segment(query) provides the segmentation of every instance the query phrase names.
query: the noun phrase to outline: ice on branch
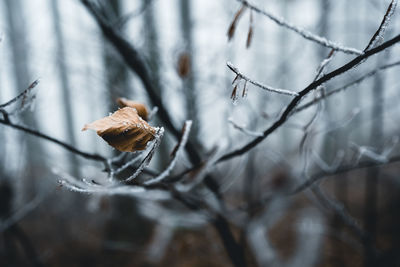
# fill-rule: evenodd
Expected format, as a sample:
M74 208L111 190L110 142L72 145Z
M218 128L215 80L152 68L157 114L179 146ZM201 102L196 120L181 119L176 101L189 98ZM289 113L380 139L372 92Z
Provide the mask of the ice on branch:
M381 66L371 71L357 79L345 85L335 89L330 90L323 95L319 96L312 100L300 106L293 110L292 114L297 113L314 105L321 101L321 100L331 96L334 94L344 91L359 84L368 78L372 77L379 72L389 69L393 67L400 66L400 61L397 61L392 63Z
M39 79L38 79L33 82L22 92L18 95L12 99L6 102L7 103L0 104L0 112L4 114L3 115L7 116L8 115L14 115L22 112L26 110L27 108L32 107L34 101L36 97L34 90L39 83Z
M60 177L59 182L60 185L72 191L81 193L101 195L121 195L133 197L145 200L165 200L170 199L170 193L166 191L154 189L148 189L142 186L125 185L120 183L97 184L99 183L92 181L87 179L79 180L62 171L53 168L52 172L59 177Z
M397 6L397 0L392 0L388 7L388 8L380 25L380 26L371 39L364 51L367 51L379 45L383 42L384 38L384 35L389 23L392 16Z
M239 71L232 63L228 61L226 64L227 64L228 68L232 71L237 75L233 82L234 86L233 93L231 94L237 96L237 84L240 80L244 80L264 90L280 94L294 96L298 96L298 93L296 92L291 91L283 89L274 88L270 86L264 85L258 82L251 79ZM247 94L246 82L243 91L243 97Z
M240 125L234 122L233 118L229 117L231 118L228 118L228 122L231 123L234 128L237 129L245 134L249 136L258 137L263 136L263 133L261 132L257 132L246 129L246 125Z
M370 159L379 163L385 163L389 162L389 156L392 151L393 151L399 140L399 139L396 135L391 141L392 144L383 150L383 152L379 154L380 153L374 152L375 148L366 146L360 146L352 142L350 144L357 152L356 162L355 163L356 165L360 163L361 158L365 157Z
M143 184L149 185L154 184L160 182L168 176L174 167L177 161L179 155L180 156L183 152L184 148L188 140L189 135L192 124L192 120L189 120L185 122L182 132L183 132L181 138L178 143L172 154L172 159L165 170L160 174L156 177L151 179L147 181Z
M164 133L164 129L162 126L161 128L157 128L156 133L154 137L155 138L152 142L152 143L147 145L146 151L149 151L141 162L139 166L133 174L129 177L124 180L126 182L132 181L134 179L142 172L145 167L147 167L151 160L153 156L156 149L157 149L161 142L162 137Z
M237 0L242 3L250 9L256 12L265 16L277 24L290 30L298 34L304 38L317 43L323 46L339 51L349 54L362 55L364 52L354 48L344 46L336 42L326 39L325 37L319 36L313 33L284 20L284 19L258 7L246 0Z

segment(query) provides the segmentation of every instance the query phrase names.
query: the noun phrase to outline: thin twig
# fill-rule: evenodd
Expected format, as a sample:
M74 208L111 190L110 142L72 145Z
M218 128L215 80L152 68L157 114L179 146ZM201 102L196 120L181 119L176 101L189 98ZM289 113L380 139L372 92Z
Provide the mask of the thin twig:
M157 132L156 137L153 142L149 147L148 149L149 151L145 156L133 174L124 180L124 182L129 182L136 178L149 164L156 150L160 144L161 142L162 137L164 133L164 128L162 127L157 130Z
M388 7L386 12L378 29L373 36L364 51L366 51L380 44L383 40L383 36L386 30L390 20L396 8L398 0L392 0Z
M335 54L335 50L332 49L330 53L328 55L320 64L317 69L316 73L317 73L314 79L314 81L322 77L324 73L324 71L328 65L332 60Z
M148 68L141 56L138 50L124 38L118 30L114 29L107 19L101 13L98 7L94 5L92 1L88 0L81 0L95 20L99 26L103 34L115 48L116 50L124 60L128 67L135 73L136 73L141 80L153 106L157 106L159 110L158 114L160 118L165 124L166 128L170 130L177 140L180 138L180 131L174 126L173 121L163 103L160 96L156 93L156 89ZM189 160L195 165L200 164L201 162L201 157L195 145L189 140L185 148L188 153ZM219 184L211 175L207 175L204 181L205 185L214 193L215 193L220 201L224 201L220 195Z
M263 135L263 133L261 132L257 132L246 129L245 126L237 124L232 118L228 118L228 122L231 123L234 128L237 129L245 134L249 136L258 137Z
M344 46L340 44L330 40L326 39L325 37L319 36L293 24L284 20L284 19L274 15L267 11L260 8L246 0L236 0L246 6L257 13L261 14L267 17L279 25L284 27L300 35L304 38L317 43L326 47L349 54L362 55L364 52L354 48Z
M135 73L136 73L141 80L152 104L159 109L158 115L165 125L172 133L178 141L181 135L180 131L174 126L173 121L162 101L160 96L156 93L156 89L148 68L141 56L134 46L131 45L121 34L121 33L114 29L93 3L89 0L81 0L96 21L100 27L104 36L106 37L119 53L129 68ZM196 165L201 163L201 157L195 145L189 140L185 147L188 153L188 156L191 162ZM219 189L219 185L211 175L208 175L204 181L206 186L215 194L220 195ZM218 197L221 202L223 198Z
M47 135L40 132L24 126L16 124L13 123L8 120L2 119L0 119L0 123L2 124L35 136L49 141L58 145L71 152L83 157L87 159L104 162L108 161L107 160L106 158L100 155L84 152L68 144L53 137Z
M264 90L280 94L288 95L293 96L297 96L298 94L299 93L283 89L274 88L270 86L264 85L258 82L253 80L246 76L237 69L231 62L227 62L226 65L227 63L228 68L234 72L237 76L237 78L242 79Z
M245 153L253 148L260 143L272 133L286 122L291 112L295 109L297 105L305 95L314 90L319 86L324 83L344 73L358 65L366 59L373 55L378 53L395 44L400 41L400 35L399 35L381 45L376 47L353 59L353 60L339 68L325 75L319 79L313 82L300 92L287 106L282 114L279 119L263 132L263 136L256 138L247 144L240 148L224 155L217 161L217 163L222 162L241 155Z
M290 194L296 194L303 191L311 186L315 183L323 179L328 177L361 169L387 165L390 164L395 163L400 161L400 155L391 157L384 162L380 161L374 161L370 160L361 162L357 165L351 164L347 165L343 165L339 167L334 171L330 172L323 171L315 174L301 184L297 186L292 190Z
M163 172L158 175L155 177L143 183L146 185L149 185L154 184L160 182L168 176L174 167L177 161L179 155L180 155L188 140L189 135L192 123L192 121L190 120L185 122L183 129L183 133L181 138L178 142L177 147L173 152L173 158Z
M323 204L326 208L330 209L337 215L338 215L342 222L351 229L351 230L358 238L362 243L376 253L376 248L371 244L368 233L362 230L362 229L354 218L350 215L342 204L337 201L329 197L318 187L314 185L311 189L313 193L317 198L319 202Z
M0 222L0 233L1 233L7 230L7 229L21 220L28 214L40 205L40 203L44 200L45 196L41 195L37 195L33 200L31 200L21 208L18 210L8 218Z
M28 88L25 89L25 90L15 97L7 102L3 104L0 104L0 108L3 108L15 102L26 95L29 92L36 87L39 83L39 78L32 83L30 84Z
M143 2L141 6L138 9L131 12L118 18L118 19L112 24L116 26L114 27L121 28L126 25L128 21L143 14L150 5L152 4L153 0L148 0L144 2Z

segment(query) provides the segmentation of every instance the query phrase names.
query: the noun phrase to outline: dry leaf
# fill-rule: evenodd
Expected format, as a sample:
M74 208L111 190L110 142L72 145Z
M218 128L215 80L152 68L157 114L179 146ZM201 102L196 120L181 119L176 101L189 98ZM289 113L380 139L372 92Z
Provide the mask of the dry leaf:
M246 44L246 48L248 49L250 47L253 35L253 28L254 27L250 26L248 33Z
M111 115L93 122L84 126L83 131L90 129L96 130L97 134L103 138L108 144L121 151L127 152L131 152L139 150L145 150L147 143L155 138L156 129L152 127L138 115L137 109L129 107L125 107L118 110Z
M181 138L175 146L170 154L170 157L175 157L178 150L180 146L183 141L184 140L182 140L185 135L186 130L187 132L188 123L189 125L189 132L192 125L192 121L185 123L181 131L181 136L182 136Z
M184 52L182 53L181 53L178 59L177 70L178 74L182 79L187 77L189 75L190 71L190 56L188 53Z
M138 115L142 118L147 121L148 117L148 111L145 105L141 103L135 101L129 100L125 98L119 98L117 99L117 103L121 108L128 107L135 108L137 111Z
M247 95L247 79L244 84L242 94L242 98L245 98Z
M237 11L231 24L228 30L228 38L229 42L233 37L236 29L236 24L243 13L245 11L246 7L245 5L241 5L243 6Z
M250 13L250 18L249 29L247 37L246 46L247 50L250 47L253 35L253 16L251 11Z

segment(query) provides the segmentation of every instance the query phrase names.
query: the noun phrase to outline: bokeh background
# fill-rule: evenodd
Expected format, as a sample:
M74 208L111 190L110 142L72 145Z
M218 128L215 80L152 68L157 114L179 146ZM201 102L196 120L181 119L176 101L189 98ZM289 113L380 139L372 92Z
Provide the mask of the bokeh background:
M399 262L399 166L395 157L400 153L398 143L400 114L399 71L397 65L384 70L296 115L254 149L242 156L215 166L212 171L220 186L229 210L239 210L266 197L274 199L264 204L265 216L260 216L257 228L232 226L237 239L244 238L243 229L248 229L248 242L243 241L250 266L261 266L265 263L300 266L372 266L371 257L379 262L379 266L396 266ZM221 155L245 144L255 137L234 128L230 120L257 135L274 122L292 97L267 92L248 83L248 95L234 103L230 99L234 74L225 64L231 61L243 74L261 83L298 92L314 80L318 66L330 54L330 49L305 39L256 12L246 11L238 21L233 39L228 42L227 31L242 3L234 0L169 0L111 1L96 1L103 7L110 22L139 52L147 65L164 104L175 124L181 127L185 119L193 119L191 136L204 158L213 154ZM1 211L0 262L2 266L35 266L35 258L44 266L230 266L230 261L215 230L207 221L176 204L152 202L140 198L77 193L60 186L58 182L64 173L80 179L92 179L105 176L103 165L72 153L55 144L2 124L0 128L0 195ZM24 90L35 80L41 80L33 91L35 98L24 111L18 105L9 107L10 121L39 131L87 152L111 157L119 154L93 132L81 132L83 125L117 111L116 98L124 97L145 103L151 109L152 105L140 80L127 66L119 54L102 34L96 22L79 0L1 0L0 5L0 103L4 103ZM390 2L377 0L348 1L344 0L259 0L250 2L302 28L349 47L363 50L379 26ZM399 47L394 46L324 85L327 92L345 85L382 66L399 60ZM322 199L308 190L287 197L274 197L284 183L301 182L306 178L329 173L318 185L323 192ZM161 171L166 165L176 142L168 130L150 165L149 169ZM356 56L337 52L325 71L335 70ZM384 35L388 39L399 33L400 19L396 10ZM190 167L190 162L183 156L173 173L178 173ZM250 47L245 47L252 16L253 35ZM360 240L351 225L368 233L368 238ZM376 247L378 256L364 247L367 241ZM335 174L343 165L355 169ZM163 126L163 122L156 118L150 125ZM359 168L361 162L380 167ZM313 99L314 93L307 96L303 103ZM264 261L263 254L271 257Z

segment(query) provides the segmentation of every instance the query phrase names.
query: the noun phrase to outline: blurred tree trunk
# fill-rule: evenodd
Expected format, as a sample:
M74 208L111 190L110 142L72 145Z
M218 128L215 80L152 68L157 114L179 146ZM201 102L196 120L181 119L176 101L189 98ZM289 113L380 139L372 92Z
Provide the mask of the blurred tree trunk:
M145 28L144 30L145 34L145 44L147 51L146 51L149 68L152 74L153 82L157 91L158 95L162 96L162 87L161 82L162 78L160 72L161 62L160 58L161 58L159 46L159 41L154 13L154 6L151 2L146 8L143 15L144 22ZM169 156L167 138L163 138L162 142L159 148L157 158L159 167L162 168L167 165L169 160ZM148 0L143 0L141 5L145 6ZM160 121L156 121L155 124L159 125Z
M64 110L65 120L65 124L67 136L67 140L71 145L76 146L76 141L74 133L74 123L73 110L70 93L71 89L68 76L68 67L66 63L65 41L63 35L61 24L61 19L59 11L59 0L50 0L51 6L51 10L53 18L54 31L57 50L56 51L56 57L58 68L59 77L61 82L62 92L62 107ZM72 173L75 177L79 177L79 161L76 155L72 153L68 153L68 157L70 166Z
M339 132L341 131L336 131L331 134L324 136L322 151L323 158L329 163L334 160L342 144L342 140L346 140L348 139ZM332 13L333 3L329 0L320 0L320 7L319 34L330 39L330 18ZM347 188L348 186L346 177L334 180L333 184L333 188L336 198L345 204L347 197ZM331 240L330 244L332 247L332 253L329 259L333 266L345 264L342 256L344 252L342 249L342 243ZM324 101L325 111L327 121L326 126L329 127L330 121L337 120L340 116L330 100ZM343 229L343 225L340 217L335 212L331 222L333 229L339 233L341 233ZM327 48L320 46L319 51L319 60L322 62L327 57L330 52ZM343 174L344 177L347 174Z
M113 48L106 39L104 42L103 57L105 69L106 82L108 89L109 93L108 102L108 112L114 112L118 107L116 100L119 97L128 97L128 94L130 94L129 77L126 65L120 58ZM112 1L104 1L107 8L107 15L114 21L118 21L121 17L123 15L122 10L122 5L123 1L119 0Z
M5 127L0 127L0 140L5 140L6 142ZM0 151L1 155L6 155L7 151L6 150L6 145L2 145L0 148ZM5 166L5 157L1 157L0 160L0 166ZM8 101L2 98L1 89L0 91L0 103L3 103ZM3 170L4 173L7 170ZM0 42L1 44L1 40Z
M121 252L114 247L123 246L141 247L147 240L151 232L152 224L143 218L139 214L137 210L137 201L127 196L113 196L110 200L112 208L111 215L106 225L104 241L103 245L104 253L109 257L121 260L118 256ZM109 101L108 112L114 112L118 107L115 100L119 97L126 97L130 98L131 93L129 77L127 67L113 47L109 44L108 40L104 40L103 61L109 94L108 99ZM123 15L123 0L104 1L105 11L110 19L115 22L120 21ZM121 261L119 265L124 265Z
M379 167L375 167L368 170L365 183L364 206L364 227L370 238L369 242L375 244L377 235L378 221L378 203L379 171ZM372 96L373 104L371 115L371 129L370 144L377 149L377 153L381 153L383 149L384 127L384 73L378 72L374 77ZM364 266L376 266L376 257L371 250L370 252L367 247L364 252ZM387 62L389 53L386 51L385 56L381 56L377 61L377 67Z
M329 25L331 4L329 0L322 0L318 3L320 4L319 10L320 8L320 16L318 26L319 24L319 34L324 37L329 38L329 30L330 32ZM336 152L336 147L339 141L332 137L334 136L325 135L324 137L322 151L322 157L329 163L334 159ZM329 120L335 119L334 113L334 109L330 106L330 100L324 101L326 118L328 119L326 124L329 124ZM326 47L320 46L318 50L319 58L319 63L326 59L330 51Z
M346 44L352 47L364 47L368 44L364 43L360 43L359 38L361 30L364 30L359 26L363 24L367 21L365 18L361 18L357 15L365 13L360 11L363 7L364 1L346 1L344 6L345 10L344 10L346 21L345 19L344 27L342 31L346 33ZM346 97L344 95L346 104L346 111L357 107L360 107L362 99L359 92L357 88L354 88L354 90L349 90ZM354 118L352 122L353 128L352 132L353 136L356 140L363 141L362 138L363 134L361 129L362 113Z
M195 64L194 61L195 57L193 43L193 35L192 26L193 20L191 12L191 8L192 0L180 0L179 3L180 18L181 20L180 27L182 32L184 45L182 54L180 55L179 62L180 65L184 63L187 64L188 71L187 75L181 76L183 81L183 87L185 95L187 114L188 119L193 120L193 124L191 130L191 137L194 143L197 144L199 143L198 137L200 128L199 122L198 108L196 98L197 97L196 90L196 76L194 68Z
M288 81L289 74L291 70L290 70L288 54L289 54L289 40L288 31L282 27L279 32L278 40L279 44L279 48L278 57L280 61L279 63L279 67L276 74L280 81L280 88L289 88L290 85ZM291 147L290 140L291 140L290 135L290 129L281 129L282 135L281 139L282 141L282 147L283 151L289 151ZM290 0L284 0L279 3L281 7L281 13L283 18L287 18L289 10L289 4ZM269 97L267 94L264 101L266 101ZM282 57L281 55L286 55ZM258 59L255 60L258 61Z
M9 29L8 35L10 40L13 65L13 72L15 83L15 95L27 88L32 81L32 77L29 72L29 58L28 54L29 48L27 40L27 35L25 22L24 18L25 18L20 0L5 0L5 11ZM41 160L42 148L37 138L29 136L25 136L26 144L25 150L26 154L21 158L26 157L26 166L24 175L30 175L20 183L24 187L20 189L24 192L17 192L17 196L27 198L31 197L35 190L35 184L34 179L39 175L39 171L43 163ZM37 128L37 124L33 111L27 110L22 115L24 123L35 129Z

